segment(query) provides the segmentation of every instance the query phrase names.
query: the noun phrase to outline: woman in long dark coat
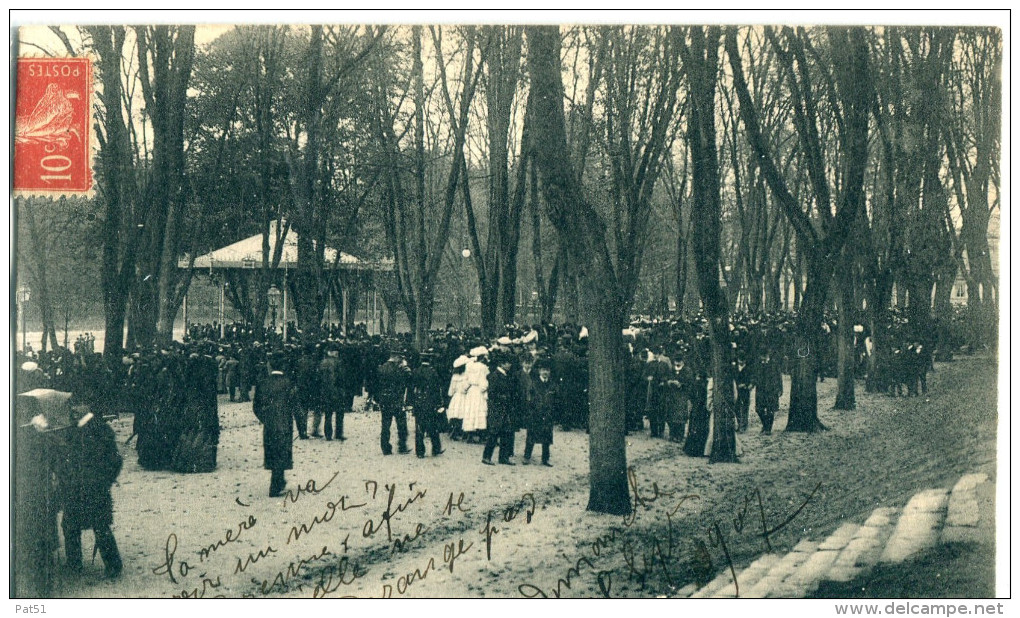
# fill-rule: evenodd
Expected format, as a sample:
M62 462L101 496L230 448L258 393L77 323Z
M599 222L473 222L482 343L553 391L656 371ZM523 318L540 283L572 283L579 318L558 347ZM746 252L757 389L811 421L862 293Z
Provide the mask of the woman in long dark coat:
M688 423L687 436L683 449L688 456L697 457L705 456L704 451L709 435L709 427L710 413L708 406L707 376L704 371L699 368L695 373L695 377L690 392L691 405Z
M296 413L301 410L296 387L286 373L286 364L282 354L277 353L271 356L267 364L267 372L257 384L253 404L253 411L263 425L264 468L271 471L270 497L282 496L286 485L284 471L293 468L292 448L294 420Z
M184 388L183 407L180 412L180 429L173 457L172 467L175 471L189 473L215 471L220 431L216 390L217 365L213 357L192 353L185 362L183 381L179 384Z

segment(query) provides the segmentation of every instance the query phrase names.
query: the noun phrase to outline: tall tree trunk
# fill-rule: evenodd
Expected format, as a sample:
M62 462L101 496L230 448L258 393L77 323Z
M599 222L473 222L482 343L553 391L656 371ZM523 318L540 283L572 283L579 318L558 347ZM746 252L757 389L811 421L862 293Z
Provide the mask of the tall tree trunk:
M102 88L98 96L104 111L102 124L99 132L101 172L105 210L102 227L102 282L105 325L104 357L111 367L120 367L120 360L124 347L124 331L131 285L134 275L137 248L140 236L133 213L134 207L135 183L130 142L122 104L121 60L123 56L126 32L124 27L88 27L99 59L98 64Z
M298 211L294 224L297 235L297 268L292 279L295 289L301 292L294 297L298 328L306 334L316 333L321 323L323 306L322 293L323 282L322 245L316 247L315 242L322 231L319 226L322 192L320 184L320 126L322 119L322 107L325 95L322 79L322 58L323 34L321 26L312 26L311 35L304 62L307 72L304 86L301 119L305 135L302 157L297 160L289 159L291 184ZM296 144L293 151L298 151Z
M691 27L690 32L690 45L681 48L690 86L690 115L688 126L692 174L691 227L699 232L694 237L694 258L699 292L710 327L712 391L711 410L713 425L713 438L710 456L710 462L736 462L735 410L729 371L728 304L719 282L721 218L720 181L715 122L715 98L719 43L721 34L720 27Z
M188 85L191 77L194 53L194 26L179 26L172 42L173 57L168 61L169 67L167 78L165 124L167 152L166 186L163 190L166 202L167 215L160 258L160 276L157 288L157 302L156 339L163 345L172 341L174 321L193 273L190 268L183 272L179 271L177 262L184 237L184 223L187 201L185 176L184 131Z
M45 242L37 224L34 210L38 204L35 199L17 198L18 210L25 218L27 224L33 264L30 269L33 280L33 301L39 308L42 325L42 336L40 344L41 351L45 352L48 344L53 350L58 347L53 311L53 305L49 290L47 275L47 254Z
M529 49L528 62L531 80L531 115L535 134L544 137L535 150L535 160L542 177L542 187L550 217L577 268L583 284L582 307L584 322L589 330L590 415L589 420L589 511L613 514L628 514L631 510L627 478L624 405L622 377L625 369L622 331L623 319L620 291L606 241L606 226L583 195L571 168L566 136L563 107L563 89L560 70L560 41L558 27L527 27Z
M838 348L837 371L837 392L834 409L839 410L852 410L856 409L855 382L856 356L854 347L853 316L854 282L851 272L849 255L844 255L843 264L836 275L836 286L838 313L837 324L837 342Z
M815 94L811 88L810 73L804 51L806 35L784 28L785 50L772 29L766 29L766 35L784 66L786 78L794 95L794 111L800 145L804 153L813 193L815 212L820 220L820 231L790 190L775 160L773 150L762 135L759 115L744 78L735 27L727 31L726 46L747 136L758 157L762 172L774 196L797 233L797 249L807 270L807 283L800 305L795 340L798 358L792 382L788 431L813 431L824 428L817 416L816 378L819 337L830 279L859 214L864 208L864 178L868 160L868 126L874 95L869 48L863 29L828 28L827 33L832 51L831 66L820 66L831 81L833 97L839 98L838 149L840 156L838 174L842 181L835 216L818 127Z
M687 293L687 287L689 275L688 268L689 263L688 250L688 240L685 231L681 225L677 235L676 252L676 278L675 291L677 300L676 303L676 314L682 315L685 308L685 301Z
M795 349L797 357L791 378L790 408L786 431L810 432L825 428L817 417L817 379L819 363L820 339L820 327L824 318L825 298L828 279L819 264L820 260L809 258L805 260L808 269L806 286L798 310L798 318L794 336Z

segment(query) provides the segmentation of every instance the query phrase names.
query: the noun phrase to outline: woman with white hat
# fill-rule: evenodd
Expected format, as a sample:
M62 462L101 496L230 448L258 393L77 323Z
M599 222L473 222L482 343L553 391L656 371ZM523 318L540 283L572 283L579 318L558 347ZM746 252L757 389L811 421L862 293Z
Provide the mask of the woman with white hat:
M470 436L468 442L475 442L480 441L480 433L486 430L488 377L489 369L483 360L489 351L483 346L479 346L470 350L469 354L471 358L465 368L465 375L468 385L465 397L463 431Z
M453 363L453 371L448 391L449 403L447 407L447 418L451 425L451 439L460 440L463 436L463 422L465 418L467 399L469 384L465 370L470 361L469 357L461 354Z

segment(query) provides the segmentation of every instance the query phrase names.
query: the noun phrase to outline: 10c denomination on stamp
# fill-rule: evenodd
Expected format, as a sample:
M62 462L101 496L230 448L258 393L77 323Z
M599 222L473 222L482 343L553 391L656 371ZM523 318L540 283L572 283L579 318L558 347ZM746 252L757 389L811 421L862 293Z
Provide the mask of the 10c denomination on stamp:
M14 164L14 194L24 196L43 195L52 196L89 194L93 188L91 131L93 79L91 59L87 58L20 58L18 62Z

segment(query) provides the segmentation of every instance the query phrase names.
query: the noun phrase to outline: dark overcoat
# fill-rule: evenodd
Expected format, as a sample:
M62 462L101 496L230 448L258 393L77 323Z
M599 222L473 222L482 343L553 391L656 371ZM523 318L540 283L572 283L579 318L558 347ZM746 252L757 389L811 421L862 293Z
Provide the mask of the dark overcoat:
M341 400L340 367L340 362L338 358L330 356L326 356L319 364L318 369L318 378L319 396L322 407L326 410L335 409L339 409Z
M540 444L551 444L553 440L553 426L555 419L555 409L556 395L554 383L550 380L542 382L540 378L531 379L530 388L531 392L530 397L531 403L526 426L528 431L528 435L533 442Z
M412 373L413 395L413 407L415 415L420 418L423 413L434 413L443 406L444 396L441 381L435 368L430 365L423 364Z
M410 402L406 398L407 391L410 386L410 371L405 367L401 367L397 362L387 361L379 367L376 377L376 391L373 396L381 406L390 409L400 408Z
M779 399L782 393L783 385L782 381L781 366L778 361L770 359L759 363L756 375L756 408L777 411L779 404Z
M111 526L113 519L113 503L110 489L121 471L123 460L118 451L114 432L101 417L93 415L83 426L73 426L66 430L66 442L62 451L59 480L64 526L71 529L91 529Z
M287 376L281 372L273 371L257 383L253 404L254 413L263 425L264 468L271 470L284 470L293 468L292 446L293 440L294 415L301 410L295 387Z
M314 410L320 402L319 395L319 385L318 363L312 352L306 350L298 359L296 363L296 370L298 387L297 391L300 403L307 410Z
M519 394L514 381L510 376L497 368L488 375L488 399L486 425L489 430L497 433L502 432L513 431L513 409Z

